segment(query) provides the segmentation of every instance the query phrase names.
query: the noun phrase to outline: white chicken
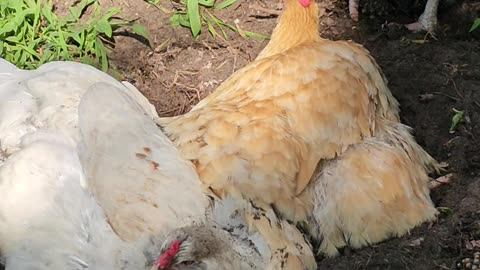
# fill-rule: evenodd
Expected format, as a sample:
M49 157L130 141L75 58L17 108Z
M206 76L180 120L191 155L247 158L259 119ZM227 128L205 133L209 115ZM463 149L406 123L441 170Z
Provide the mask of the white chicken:
M143 269L152 265L164 269L196 266L211 269L261 269L264 262L250 242L241 239L243 231L232 234L214 226L215 222L205 219L209 204L208 197L203 193L198 177L191 164L181 159L174 146L155 125L152 119L156 114L151 104L131 85L126 86L107 75L89 66L70 62L57 62L46 64L34 71L22 71L2 59L0 63L0 177L0 247L2 260L7 269ZM229 217L220 216L217 221L228 226L233 221ZM223 214L221 204L214 212ZM257 238L258 247L262 250L262 240ZM211 248L207 250L202 248L208 244Z

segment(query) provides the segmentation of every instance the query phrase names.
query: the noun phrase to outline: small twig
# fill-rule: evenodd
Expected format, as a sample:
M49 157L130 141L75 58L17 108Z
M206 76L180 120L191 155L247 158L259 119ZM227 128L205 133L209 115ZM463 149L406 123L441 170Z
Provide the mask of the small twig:
M473 99L472 98L473 103L479 107L480 109L480 103L477 101Z
M181 108L181 105L167 110L161 111L159 111L159 115L162 115L176 111L180 106Z
M187 89L195 92L196 94L197 99L199 100L201 99L199 90L194 87L185 85L186 84L178 83L177 81L176 85L179 86L183 87ZM192 100L192 98L188 97L190 98L189 102L193 101Z
M365 270L369 264L372 256L372 253L370 253L368 258L363 268L363 270Z
M110 40L104 38L103 36L99 35L98 37L103 41L107 43L111 46L114 47L115 45L115 43L110 41Z
M197 75L198 73L198 71L192 71L182 70L178 70L180 71L176 71L181 75L182 75L182 78L185 74L188 75Z
M228 61L229 60L224 60L220 65L216 67L216 71L217 70L224 66Z
M440 265L436 264L436 266L440 268L441 269L448 270L452 269L444 265Z
M431 94L434 94L444 96L453 100L457 101L461 100L459 98L452 96L451 95L440 92L431 92Z
M156 79L160 78L160 77L153 69L151 72L154 76Z
M218 56L218 54L214 51L216 50L213 50L211 46L210 46L204 41L202 41L203 45L211 52L216 56Z
M463 100L464 99L463 95L459 94L461 93L459 92L455 82L452 78L451 80L454 87L454 89L459 97Z

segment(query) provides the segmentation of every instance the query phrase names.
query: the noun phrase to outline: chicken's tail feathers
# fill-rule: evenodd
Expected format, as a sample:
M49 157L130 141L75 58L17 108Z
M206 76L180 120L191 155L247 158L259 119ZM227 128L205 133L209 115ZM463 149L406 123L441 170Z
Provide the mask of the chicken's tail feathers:
M382 137L387 142L396 145L401 146L411 159L422 164L428 173L436 172L434 173L439 173L444 172L448 164L442 162L438 162L419 145L412 134L412 128L409 127L401 123L394 121L385 121L381 124L383 125L382 132L380 132L378 136Z

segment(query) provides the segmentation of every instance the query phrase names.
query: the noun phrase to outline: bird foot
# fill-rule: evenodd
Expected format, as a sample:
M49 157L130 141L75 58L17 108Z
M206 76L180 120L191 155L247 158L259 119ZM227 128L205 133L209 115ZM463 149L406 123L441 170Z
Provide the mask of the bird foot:
M453 175L454 174L450 173L449 174L439 177L435 179L432 179L429 183L429 187L430 189L434 189L440 186L450 183L451 178L452 180Z
M405 27L408 31L415 33L425 31L427 32L427 35L429 35L435 39L436 39L435 28L428 29L419 21L416 22L408 24L402 24L394 22L387 22L382 25L382 30L390 36L397 38L404 34L405 34L404 31Z
M437 29L438 24L437 15L439 0L428 0L423 13L422 13L417 22L405 25L410 31L415 32L426 31L433 36Z
M403 25L410 31L416 33L416 32L420 32L426 30L425 26L420 22L418 21L413 23Z
M403 25L408 29L408 30L414 33L425 31L431 36L436 39L436 26L437 25L428 27L420 21L419 21L412 23Z

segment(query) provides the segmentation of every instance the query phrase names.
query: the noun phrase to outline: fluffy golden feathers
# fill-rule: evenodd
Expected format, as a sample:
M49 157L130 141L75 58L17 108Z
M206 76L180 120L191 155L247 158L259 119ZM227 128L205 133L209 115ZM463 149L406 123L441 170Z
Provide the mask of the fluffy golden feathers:
M252 199L262 198L267 203L286 205L277 209L290 220L304 219L310 211L307 203L299 213L297 198L308 184L318 162L322 159L331 159L341 154L349 146L374 135L377 118L397 118L398 105L386 88L375 64L366 51L350 42L334 42L327 39L303 44L280 54L257 60L232 76L214 93L196 106L192 111L165 124L164 129L175 142L186 158L194 161L203 182L215 189L225 190L230 193L237 189L243 196Z

